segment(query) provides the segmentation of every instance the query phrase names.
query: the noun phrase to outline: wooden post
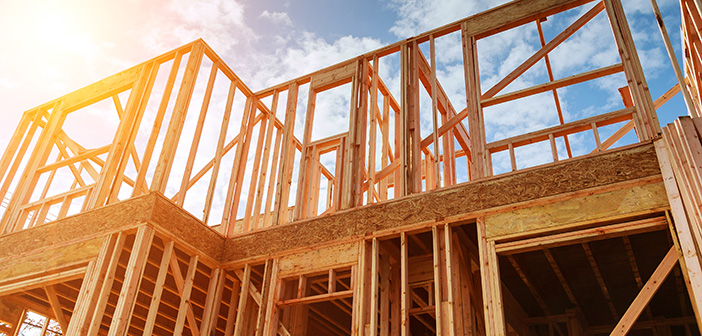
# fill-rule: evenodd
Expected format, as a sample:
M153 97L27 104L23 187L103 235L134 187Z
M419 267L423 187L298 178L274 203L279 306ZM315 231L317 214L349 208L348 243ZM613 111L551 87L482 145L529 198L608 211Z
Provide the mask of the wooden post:
M353 79L350 117L349 118L349 132L346 141L346 154L344 158L344 165L341 190L342 190L341 209L347 209L363 204L363 187L366 152L366 135L368 115L368 93L369 89L368 76L368 65L366 60L362 58L357 60L356 70Z
M273 226L282 224L287 221L287 213L289 198L290 186L292 177L293 163L295 151L294 134L293 135L295 121L298 91L298 83L291 83L288 88L284 129L280 162L279 176L277 180L272 223Z
M378 93L378 77L379 59L377 55L374 55L373 60L372 82L371 87L370 117L369 144L368 167L367 169L368 173L368 190L366 203L369 204L374 203L373 192L376 182L375 176L376 170L376 140L378 124L376 109L377 109Z
M441 241L443 232L437 226L433 226L432 231L433 251L432 255L433 259L434 290L434 297L433 299L434 303L436 327L437 335L441 336L448 335L448 334L444 327L443 323L448 317L443 314L442 307L443 298L442 293L446 290L445 275L443 272L444 269L441 261L442 257Z
M224 282L223 284L224 277L223 270L219 268L216 268L212 270L208 286L206 298L200 328L201 335L210 335L218 319L219 305L221 298Z
M411 307L410 303L411 291L409 287L409 270L407 238L407 234L402 231L400 238L401 241L400 246L401 259L399 264L400 268L400 323L400 336L410 336L410 318L409 311Z
M159 272L157 276L152 297L147 316L143 334L145 336L151 335L154 328L161 297L168 272L169 264L174 247L174 241L170 241L165 244L164 249L159 267Z
M298 179L297 192L294 211L294 219L300 219L305 218L309 190L309 186L312 176L313 154L313 150L309 145L312 135L312 129L314 122L314 112L316 104L316 93L311 84L308 95L307 108L305 112L305 122L302 143L301 159L299 168ZM289 120L286 117L286 122Z
M246 306L249 299L249 288L251 285L250 281L251 271L251 266L247 264L244 270L244 276L242 280L242 284L238 306L236 319L234 331L233 336L241 336L244 331L244 319L247 314Z
M277 302L279 298L281 285L282 285L282 280L278 278L279 266L279 259L276 258L271 261L272 262L269 279L268 288L264 293L262 297L262 305L265 305L265 310L262 315L265 320L262 331L256 330L257 335L273 336L274 332L278 330L276 327L279 323L277 317Z
M619 0L604 0L606 10L624 68L624 70L638 115L643 124L642 131L643 140L647 140L655 138L661 133L660 127L650 94L639 60L623 9Z
M484 120L481 104L481 96L480 81L478 65L476 40L474 36L469 35L467 22L462 23L462 39L465 79L466 97L468 116L469 130L471 142L471 165L469 168L473 180L478 179L492 175L490 162L491 158L489 153L486 149L486 138Z
M139 288L154 234L154 230L147 226L142 226L137 231L124 278L119 300L115 309L109 331L107 336L117 336L126 335L128 330L132 312L134 307L136 296Z
M502 303L501 284L499 276L499 267L497 264L497 258L494 241L487 240L486 234L484 217L477 218L478 242L481 279L483 294L483 300L485 319L485 330L487 335L505 335L506 333Z
M419 76L418 59L419 48L416 41L403 44L401 51L402 60L401 65L402 72L401 77L402 100L401 115L403 125L401 130L402 158L403 175L405 180L403 195L408 195L414 193L422 192L421 155L421 142L419 108Z

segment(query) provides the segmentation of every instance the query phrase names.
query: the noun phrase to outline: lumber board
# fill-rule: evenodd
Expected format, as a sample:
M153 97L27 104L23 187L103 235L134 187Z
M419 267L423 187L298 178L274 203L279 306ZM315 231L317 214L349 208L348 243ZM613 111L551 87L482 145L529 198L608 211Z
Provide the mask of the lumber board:
M561 228L568 226L575 226L590 222L629 215L649 210L668 208L668 201L663 183L659 182L639 186L629 187L595 195L567 200L504 212L486 216L487 238L492 239L498 239L502 236L519 234L537 230Z
M205 259L211 263L220 260L224 237L181 208L173 204L160 193L150 193L141 196L71 216L40 226L6 235L0 237L0 263L8 258L16 258L23 255L28 255L49 249L62 247L98 238L110 233L128 230L147 223L158 229L160 235L172 238L189 249L199 251Z
M41 251L30 255L22 256L13 255L0 261L0 284L11 281L14 278L21 277L25 277L32 274L42 273L72 265L85 264L90 260L97 257L103 242L103 237L93 239L76 243L71 245L52 248Z
M280 278L309 273L355 264L358 257L358 248L357 243L346 244L322 248L281 258L279 264L279 274Z
M352 239L359 236L377 234L435 223L453 218L474 218L475 213L522 202L646 178L661 176L653 145L648 143L592 156L583 157L476 181L464 183L440 190L405 197L382 203L334 213L326 216L291 223L286 225L234 237L226 241L222 257L224 263L257 258L307 249L320 248L319 244Z
M30 229L17 232L0 237L0 260L8 257L12 257L51 246L59 246L68 245L76 242L101 236L109 232L115 232L135 227L149 218L154 196L144 196L132 199L65 218Z

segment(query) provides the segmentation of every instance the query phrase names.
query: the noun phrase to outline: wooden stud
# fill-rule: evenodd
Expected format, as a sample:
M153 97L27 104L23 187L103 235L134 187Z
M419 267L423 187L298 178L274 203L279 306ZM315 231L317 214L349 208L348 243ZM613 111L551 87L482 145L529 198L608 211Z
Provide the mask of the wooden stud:
M266 179L268 172L268 163L270 155L271 143L274 131L276 134L276 143L277 145L277 130L275 127L275 112L277 108L279 92L275 91L273 98L271 112L268 116L270 120L266 132L266 136L262 160L258 185L255 190L256 190L255 204L253 210L253 228L265 227L265 224L259 223L259 219L263 200L263 195ZM268 183L269 187L268 190L270 195L272 190L271 186L273 181L272 180ZM273 172L271 176L275 176L275 161L272 166ZM269 207L263 210L267 213L271 208ZM277 150L274 150L274 156L277 156Z
M484 121L481 104L481 93L477 54L476 37L468 34L469 27L465 22L462 26L462 42L465 78L466 96L468 116L469 132L471 136L471 158L470 175L473 180L492 175L491 172L487 171L488 165L487 161L491 160L485 148L486 139Z
M105 271L104 280L95 282L95 286L94 291L97 292L97 286L101 286L96 298L95 309L87 327L87 335L92 336L97 335L103 316L115 276L116 269L119 261L126 237L125 233L119 233L114 246L114 250L110 252L109 263L104 262L106 268Z
M374 111L377 109L378 99L379 59L377 55L374 55L373 59L372 82L370 92L370 100L371 111L370 115L369 144L368 167L367 169L368 173L368 190L372 190L375 188L376 180L375 176L376 172L376 140L378 125L377 115ZM371 205L373 202L373 193L368 191L366 203ZM380 145L384 147L384 143Z
M288 88L288 93L286 107L285 126L282 143L282 148L279 173L276 186L276 193L273 213L274 215L272 223L273 226L282 224L287 222L287 212L289 201L290 186L292 177L294 153L294 136L293 132L296 113L298 90L298 85L295 83L291 83Z
M400 335L405 336L410 336L410 318L409 311L411 307L410 302L411 290L409 286L409 261L407 241L407 235L404 231L400 236L400 245L401 259L399 264L400 272L400 323Z
M191 311L190 304L190 297L192 290L195 275L198 264L199 257L196 255L190 258L190 262L188 268L181 291L180 302L174 330L174 335L179 335L182 333L188 312ZM189 328L193 334L199 334L198 327L194 322L194 320L189 319Z
M154 234L154 230L147 226L142 226L137 231L124 278L120 294L120 298L115 309L109 331L107 336L115 336L126 335L129 328L129 324L134 307L136 296L139 288Z
M431 70L431 86L432 108L432 115L433 135L434 149L433 154L436 159L435 163L434 178L436 187L441 187L440 170L440 163L439 159L440 155L438 144L439 139L437 111L438 109L437 82L437 67L436 60L435 39L433 35L430 38L430 48ZM444 155L444 166L446 166L447 157Z
M154 285L154 291L151 298L151 302L149 307L143 334L145 336L151 335L153 331L163 290L170 262L174 247L174 241L168 241L165 245L156 281Z
M203 222L208 223L210 213L215 190L216 184L218 178L221 161L221 159L224 154L224 149L223 147L229 125L234 96L236 92L236 83L231 81L228 93L227 100L220 128L220 132L216 149L209 186L205 200L205 205L203 211Z
M224 276L222 269L218 268L212 270L207 290L207 295L205 300L204 309L201 321L200 330L201 334L206 335L210 335L216 321L218 313L219 303L221 300L221 283Z
M218 70L218 66L215 62L211 68L201 108L196 125L195 131L190 149L190 150L183 174L179 191L175 203L179 205L183 206L188 186L200 141L204 124L212 94L214 84Z
M251 284L251 267L248 263L244 269L244 273L242 281L241 292L240 290L241 296L238 305L235 326L233 336L240 336L244 331L244 319L247 312L246 308L248 300L249 292Z
M229 309L226 320L227 322L225 329L225 336L231 336L234 330L235 324L235 315L237 311L239 298L240 294L241 294L240 289L240 284L238 280L232 278L232 290L229 302Z
M266 125L268 122L273 123L273 120L268 121L268 118L264 118L260 121L256 150L253 162L252 172L251 173L249 191L244 214L242 232L248 232L252 226L251 221L253 216L252 212L254 204L254 199L256 191L256 187L258 180L262 162L261 159L266 133ZM252 225L257 227L257 222ZM267 166L262 168L266 170ZM272 116L268 115L269 119ZM243 157L242 160L246 161Z
M562 125L566 123L565 122L559 97L556 89L553 89L552 92L560 124ZM547 52L543 57L547 68L547 72L549 77L549 81L552 82L556 79L553 74L550 58ZM540 19L535 21L537 26L541 47L544 48L546 44L542 27L541 23L542 21ZM567 153L569 158L573 157L568 137L564 136L563 138ZM599 6L600 10L604 7ZM554 161L558 161L557 157Z
M183 55L183 51L179 50L176 54L174 58L164 92L155 118L151 133L145 149L141 167L136 178L136 184L132 194L132 196L139 196L142 192L142 187L146 185L145 179L150 162L163 121L173 88Z
M155 169L150 190L164 193L174 159L176 148L178 144L192 95L202 59L204 48L202 44L198 42L190 52L180 88L176 100L172 115L166 133L162 150Z

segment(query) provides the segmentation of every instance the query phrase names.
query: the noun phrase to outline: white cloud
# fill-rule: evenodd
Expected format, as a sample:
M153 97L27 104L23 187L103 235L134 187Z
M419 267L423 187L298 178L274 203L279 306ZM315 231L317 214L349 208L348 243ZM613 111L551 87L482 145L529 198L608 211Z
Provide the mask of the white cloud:
M255 41L258 37L254 31L246 24L244 15L245 7L240 3L235 1L217 0L171 0L165 7L154 13L155 17L148 28L148 32L142 39L146 46L158 51L167 50L192 41L202 37L217 53L225 53L231 50L236 46L241 46Z
M273 22L274 23L279 24L285 26L293 26L292 22L290 18L286 12L269 12L268 10L264 10L259 17L267 19Z
M338 63L383 46L384 45L380 40L368 37L344 36L332 42L327 41L310 32L303 32L292 37L287 48L283 48L274 54L262 55L258 56L257 73L250 86L263 87L276 84L323 68Z
M0 78L0 87L7 88L13 88L18 86L19 84L18 82L10 78Z

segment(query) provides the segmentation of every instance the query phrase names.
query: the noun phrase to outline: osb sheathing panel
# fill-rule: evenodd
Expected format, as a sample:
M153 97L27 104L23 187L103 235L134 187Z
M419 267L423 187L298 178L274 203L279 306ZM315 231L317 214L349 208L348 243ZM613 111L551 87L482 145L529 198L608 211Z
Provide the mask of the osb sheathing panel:
M611 218L620 217L624 215L639 213L654 209L660 209L668 206L667 195L663 183L655 183L607 192L586 197L570 199L563 201L530 207L486 216L485 220L487 237L491 238L546 229L550 229Z
M322 248L284 257L279 260L279 277L285 277L326 270L354 264L357 262L358 254L358 243L352 243Z
M4 258L14 258L18 256L35 253L39 250L49 248L53 246L67 246L98 237L103 237L107 234L130 229L148 223L153 226L160 227L174 238L199 250L214 260L220 260L224 238L206 226L200 221L177 206L170 203L166 198L159 194L152 193L93 210L33 228L21 231L0 237L0 266Z
M86 263L98 255L105 238L96 238L91 240L81 242L66 246L45 250L38 253L26 256L8 258L0 263L0 284L4 280L36 273L44 272L69 265L76 265L82 263Z
M599 155L566 161L559 164L524 171L515 174L467 183L446 189L407 197L383 203L340 212L331 215L293 223L226 240L222 259L225 263L283 253L287 250L294 250L332 241L370 234L374 232L441 220L448 217L464 215L506 205L647 177L660 174L653 144L643 145Z
M156 226L160 226L171 235L181 241L204 253L215 260L220 260L224 241L224 237L217 233L212 229L206 226L199 220L181 208L174 205L164 197L158 194L153 194L155 197L154 207L150 219L150 223Z
M146 195L65 218L44 225L13 233L0 237L0 260L7 257L21 255L37 249L46 248L50 246L61 246L105 235L110 232L115 232L143 223L150 218L155 197L151 195Z

